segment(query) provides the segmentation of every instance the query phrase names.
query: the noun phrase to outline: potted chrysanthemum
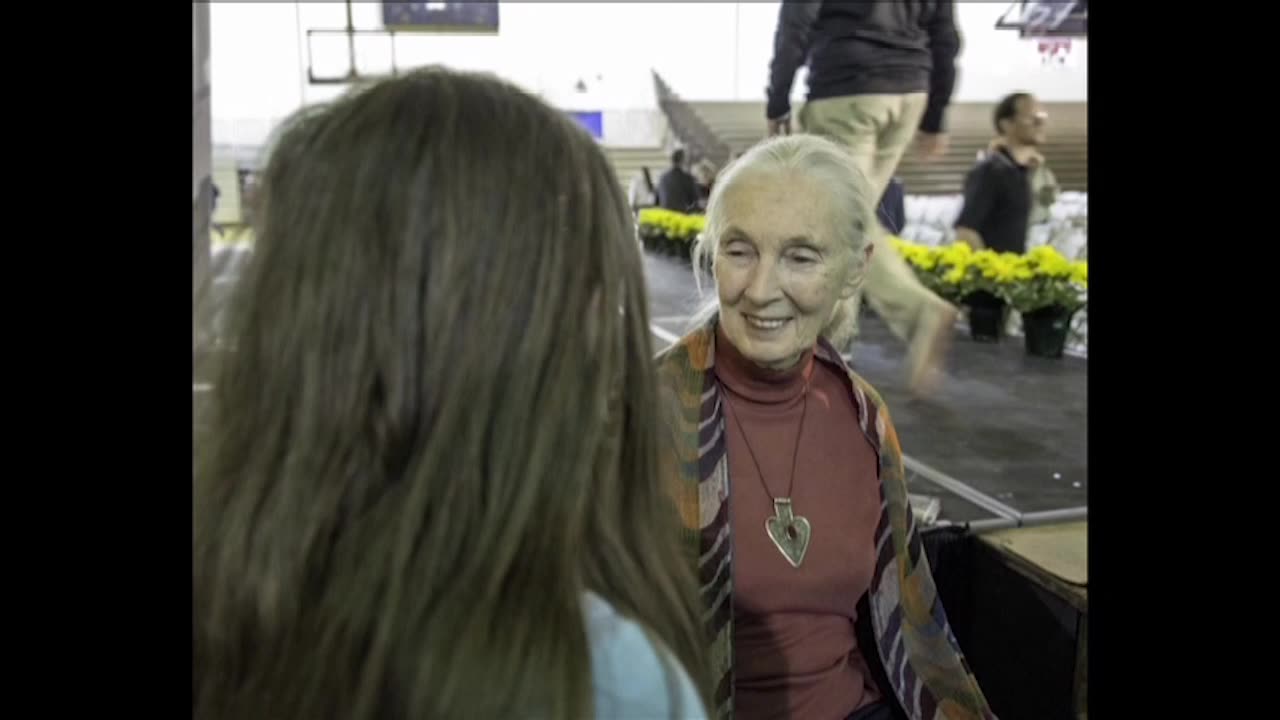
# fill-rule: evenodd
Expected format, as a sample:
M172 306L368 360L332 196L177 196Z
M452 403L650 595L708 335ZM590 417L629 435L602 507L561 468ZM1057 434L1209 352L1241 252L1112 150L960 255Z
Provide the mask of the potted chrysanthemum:
M640 211L638 222L639 235L644 245L652 250L679 257L689 262L692 243L705 227L705 218L700 215L688 215L659 208L647 208Z
M1034 248L1021 258L1019 278L1007 288L1005 295L1012 306L1021 313L1027 353L1034 356L1054 358L1062 357L1074 314L1087 304L1087 261L1069 261L1053 248L1047 245Z
M969 245L958 243L943 247L927 247L893 238L893 245L913 269L922 283L941 297L953 303L969 307L968 316L971 336L977 341L997 341L1003 329L1008 287L1020 280L1031 277L1029 271L1021 265L1019 256L1011 253L999 253L989 250L974 251Z
M936 281L926 275L921 281L947 300L967 307L971 338L978 341L998 341L1004 324L1005 302L1005 288L1017 275L1016 256L1008 253L1001 254L988 250L975 251L966 244L957 243L936 250Z
M1022 265L1020 256L1014 253L998 253L992 250L979 250L968 253L968 263L965 267L967 291L963 301L969 308L969 317L971 336L978 341L998 341L1004 329L1008 304L1008 291L1016 283L1030 277L1029 272ZM957 247L964 248L969 246L957 243Z

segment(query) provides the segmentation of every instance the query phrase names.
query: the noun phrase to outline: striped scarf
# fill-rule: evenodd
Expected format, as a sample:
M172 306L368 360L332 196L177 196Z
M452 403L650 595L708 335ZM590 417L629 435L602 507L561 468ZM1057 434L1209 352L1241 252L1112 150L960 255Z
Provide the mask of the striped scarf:
M972 674L949 625L934 584L908 501L900 445L882 400L864 380L852 372L825 339L818 340L817 356L845 369L861 428L878 454L881 485L880 517L875 535L877 560L868 596L878 656L884 667L894 696L912 720L995 719ZM733 649L732 544L729 508L729 476L724 429L725 418L714 370L715 318L658 355L659 388L667 441L673 445L675 466L669 475L691 560L696 557L711 653L714 712L719 719L733 717Z

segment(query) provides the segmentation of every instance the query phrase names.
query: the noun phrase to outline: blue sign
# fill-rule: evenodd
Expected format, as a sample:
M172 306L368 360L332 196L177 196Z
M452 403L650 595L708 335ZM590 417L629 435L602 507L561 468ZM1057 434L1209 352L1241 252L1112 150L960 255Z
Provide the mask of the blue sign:
M568 114L579 124L587 130L592 136L598 140L602 139L603 133L602 112L570 111Z
M486 1L469 0L465 2L383 2L383 22L386 27L399 31L422 32L463 32L496 33L498 29L498 0Z

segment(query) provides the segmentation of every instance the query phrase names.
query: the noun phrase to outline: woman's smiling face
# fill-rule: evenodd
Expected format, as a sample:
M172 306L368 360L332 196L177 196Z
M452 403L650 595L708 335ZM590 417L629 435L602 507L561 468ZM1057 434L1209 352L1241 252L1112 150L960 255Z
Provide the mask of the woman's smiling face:
M759 171L737 179L721 199L724 221L714 265L720 310L720 322L728 339L744 356L763 367L782 370L793 366L807 350L813 348L837 301L851 296L860 283L860 273L855 276L853 249L836 234L837 218L845 216L832 207L832 194L806 174L787 171Z

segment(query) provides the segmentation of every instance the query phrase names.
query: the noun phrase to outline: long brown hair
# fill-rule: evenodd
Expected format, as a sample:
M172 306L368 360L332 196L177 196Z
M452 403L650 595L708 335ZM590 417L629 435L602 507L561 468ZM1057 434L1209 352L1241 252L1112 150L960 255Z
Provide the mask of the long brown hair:
M429 69L357 89L331 104L301 112L279 133L261 182L255 252L231 306L227 355L217 369L208 433L198 441L194 504L194 717L199 718L582 718L592 709L590 656L582 611L583 591L595 591L673 652L707 697L705 643L693 570L679 543L678 521L659 480L656 395L641 258L626 200L604 155L589 136L544 102L492 77Z

